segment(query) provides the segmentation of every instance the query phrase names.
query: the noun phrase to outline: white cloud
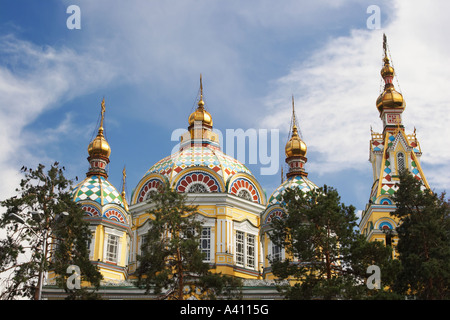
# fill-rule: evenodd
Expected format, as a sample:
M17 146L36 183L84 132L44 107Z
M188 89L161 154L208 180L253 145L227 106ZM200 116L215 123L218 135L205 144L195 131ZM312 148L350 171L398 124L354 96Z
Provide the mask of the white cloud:
M269 1L231 1L224 3L205 1L135 2L80 1L82 29L69 35L82 35L70 44L79 49L43 47L13 37L3 38L0 47L3 61L0 65L0 114L6 121L0 120L1 164L22 163L14 154L16 148L27 149L22 129L44 111L57 106L74 97L93 92L112 83L132 85L146 90L146 104L130 102L127 111L138 116L140 121L147 118L160 125L174 126L173 122L159 121L163 117L173 117L174 113L188 114L197 90L199 72L204 74L205 95L214 117L225 115L250 125L287 130L290 118L290 97L294 93L300 126L310 154L318 157L308 163L308 171L321 173L336 172L343 169L370 170L367 162L370 126L379 131L382 125L374 104L380 88L381 47L382 31L387 33L395 65L407 104L405 123L410 132L415 126L424 151L423 160L440 168L449 162L450 150L441 148L434 132L437 127L442 136L448 136L448 113L443 111L448 100L446 89L450 72L444 63L448 50L444 29L446 9L416 1L394 2L391 24L377 31L355 29L347 36L333 38L331 31L340 26L356 10L363 18L367 16L364 5L356 1L319 1L312 4L292 0L281 3ZM315 45L327 37L316 39L310 35L322 33L330 29L330 40L297 63L292 62L304 53L283 53L291 48L302 49L300 42L310 37ZM291 71L271 82L266 83L278 65ZM427 174L431 183L441 176L434 169ZM423 74L424 68L417 66L421 63L426 64L427 75ZM289 57L288 61L272 61L280 57ZM298 38L303 39L295 45L287 45ZM255 122L256 115L263 115L260 122ZM274 62L267 65L257 65L265 61ZM255 74L265 77L252 80ZM261 97L263 89L268 95ZM446 185L441 179L438 185ZM218 129L222 122L216 121Z
M340 37L329 42L327 46L316 52L285 76L279 79L275 85L277 89L267 98L266 111L267 116L262 119L263 126L277 127L285 131L289 128L291 113L290 96L294 94L297 116L304 139L308 146L309 152L318 152L321 156L313 163L309 163L310 170L333 171L356 167L360 168L367 160L368 143L367 138L370 132L370 125L377 117L375 103L379 82L378 76L380 62L379 57L372 48L380 48L380 37L376 38L372 33L365 31L353 31L350 37Z
M22 165L35 165L43 159L35 159L34 155L28 152L29 147L38 141L43 142L42 138L30 137L25 128L43 112L56 107L77 96L91 92L110 82L115 75L114 68L106 68L103 62L95 59L89 54L80 54L72 50L64 48L42 47L27 41L22 40L13 35L4 35L0 40L0 55L2 60L0 66L0 180L4 182L0 186L0 199L11 196L20 178L18 171ZM62 131L69 123L67 119L56 130Z
M260 98L266 87L266 80L271 78L289 65L292 58L300 54L299 47L304 45L303 39L318 41L322 37L332 36L326 30L345 29L345 21L356 10L364 17L365 11L357 1L334 1L326 0L313 2L290 0L280 2L268 1L193 1L189 0L162 2L136 0L131 2L91 1L78 1L81 10L82 24L80 45L91 51L93 46L103 60L120 68L121 80L131 83L134 87L145 88L145 108L139 103L130 103L128 112L154 123L174 125L167 119L173 115L163 112L154 112L162 103L173 111L188 113L193 105L198 87L198 75L203 73L206 103L215 116L224 116L226 120L244 123L243 118L252 117L259 108Z
M350 168L357 170L370 170L367 161L369 152L370 126L376 131L382 131L382 124L375 106L375 101L380 91L380 74L382 54L382 32L388 35L388 42L401 89L406 101L406 109L404 113L404 123L408 132L412 132L415 126L423 152L422 161L424 165L432 164L425 173L433 188L449 189L450 183L448 176L443 179L442 172L450 172L450 149L443 146L450 135L450 114L447 109L450 102L450 66L447 62L450 48L445 27L450 4L443 1L428 3L417 1L402 2L397 0L394 4L395 16L392 22L381 30L353 30L350 35L333 39L274 83L275 88L266 99L266 116L261 119L262 125L287 130L290 119L290 97L293 93L296 98L296 110L305 141L310 152L316 152L320 155L314 159L314 163L308 162L309 171L324 173Z

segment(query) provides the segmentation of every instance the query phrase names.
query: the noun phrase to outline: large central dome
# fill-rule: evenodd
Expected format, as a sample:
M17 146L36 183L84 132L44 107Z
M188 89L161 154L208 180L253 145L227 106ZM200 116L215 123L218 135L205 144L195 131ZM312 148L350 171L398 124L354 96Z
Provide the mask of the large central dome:
M207 122L204 118L194 119L190 116L188 131L181 136L180 150L164 158L153 165L145 174L133 192L131 204L143 202L147 200L151 191L156 191L161 184L167 184L173 189L181 193L228 193L252 202L265 204L265 195L260 185L248 168L237 160L227 155L220 150L218 135L212 131L212 117L208 117ZM201 84L200 99L197 110L192 114L199 113L206 114Z
M168 181L173 181L177 180L177 176L184 170L190 168L197 168L208 169L220 176L221 183L225 185L230 177L237 173L245 173L251 176L253 176L248 168L237 160L225 154L220 150L207 146L190 146L190 147L175 153L159 161L148 170L146 175L153 173L158 173L166 177Z

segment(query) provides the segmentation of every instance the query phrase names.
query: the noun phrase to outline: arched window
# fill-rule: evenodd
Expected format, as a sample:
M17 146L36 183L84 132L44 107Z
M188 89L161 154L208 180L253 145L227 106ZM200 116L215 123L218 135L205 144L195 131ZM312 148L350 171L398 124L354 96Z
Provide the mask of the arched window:
M397 167L398 173L402 172L406 168L405 157L404 153L400 152L398 152L397 155Z
M391 223L387 222L388 221L384 221L380 223L378 227L379 227L380 230L392 230L394 229Z

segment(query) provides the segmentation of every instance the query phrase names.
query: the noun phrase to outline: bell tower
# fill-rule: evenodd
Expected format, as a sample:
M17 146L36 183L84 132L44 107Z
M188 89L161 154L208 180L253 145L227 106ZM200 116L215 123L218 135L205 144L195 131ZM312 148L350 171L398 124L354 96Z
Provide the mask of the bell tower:
M422 153L416 134L416 130L410 134L406 133L402 120L402 116L406 105L402 94L397 91L393 83L395 72L390 60L386 36L383 34L383 45L384 55L381 76L384 81L384 88L377 99L376 104L383 127L383 131L378 133L371 130L370 150L369 159L372 165L373 175L373 182L369 200L363 213L359 227L361 232L366 236L369 241L383 241L387 245L393 246L395 255L395 244L398 240L395 236L395 230L399 222L390 214L397 208L392 198L398 188L399 174L402 170L408 170L429 189L429 186L420 165L420 157ZM394 237L387 236L386 230L393 230Z

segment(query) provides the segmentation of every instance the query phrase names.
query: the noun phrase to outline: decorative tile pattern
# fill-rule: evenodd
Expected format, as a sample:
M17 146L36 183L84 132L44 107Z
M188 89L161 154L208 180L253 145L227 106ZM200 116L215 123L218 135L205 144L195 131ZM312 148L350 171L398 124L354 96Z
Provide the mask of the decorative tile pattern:
M84 205L83 203L82 208L86 213L86 215L93 217L100 217L101 215L99 209L91 205L85 204Z
M387 146L388 148L392 146L394 141L395 141L396 137L395 136L391 134L388 138L388 146Z
M232 183L230 187L229 188L229 192L234 195L238 196L240 191L244 189L244 190L248 191L253 202L260 203L261 199L258 190L254 184L250 181L247 179L243 178L239 178L232 182Z
M161 160L151 167L144 176L144 177L152 173L158 173L166 176L171 183L176 175L186 168L195 167L206 167L212 170L223 178L223 184L225 185L229 177L237 173L246 173L253 176L246 166L229 156L218 150L208 146L195 146L195 145L177 152Z
M160 179L154 178L146 182L143 187L139 190L139 194L137 202L141 202L147 199L147 196L149 192L154 191L158 191L158 189L162 184L163 183Z
M201 184L204 188L200 188L206 192L222 192L220 185L216 178L209 174L203 171L193 171L195 172L190 172L184 176L178 181L176 187L175 185L175 189L179 192L192 192L190 188L193 185L197 184Z
M281 198L286 189L290 189L299 188L303 192L307 192L317 188L317 186L305 177L299 176L293 176L282 183L273 193L269 199L268 205L272 205L281 202Z
M120 194L115 187L110 184L103 176L98 176L94 175L87 178L75 187L73 197L74 195L74 201L77 202L85 200L91 200L96 202L101 205L111 204L114 203L123 207L124 207L123 200Z
M377 152L383 151L384 149L384 142L381 140L373 140L372 139L371 144L372 151Z
M380 192L381 195L387 194L389 195L393 195L397 189L397 187L396 183L392 181L392 179L391 172L392 174L391 164L389 160L385 159L383 174L382 179L382 184Z
M121 223L125 224L127 223L127 219L122 212L119 211L114 209L109 209L102 215L105 217L109 219L114 220Z
M385 154L384 167L381 178L381 188L379 191L379 195L385 195L392 196L398 189L398 180L392 180L392 174L396 175L396 170L394 165L389 161L388 154L389 150L384 150ZM410 154L411 172L417 180L422 180L422 179L418 165L415 160L413 153L420 153L417 140L414 135L407 136L407 140L404 139L403 135L400 133L396 136L392 134L388 137L389 144L388 142L388 147L394 146L395 148L396 139L402 139L403 143L406 144L404 147L412 151ZM372 200L375 201L375 197L372 193ZM374 144L372 141L372 145Z
M415 161L415 160L411 153L411 172L417 180L422 180L418 166Z
M379 222L378 229L383 230L387 230L391 229L390 230L394 229L394 228L390 222L386 221L382 221L380 224Z
M264 224L268 224L272 222L271 221L275 219L279 219L283 217L284 215L284 211L281 209L277 208L272 210L266 215L265 221L264 219Z

